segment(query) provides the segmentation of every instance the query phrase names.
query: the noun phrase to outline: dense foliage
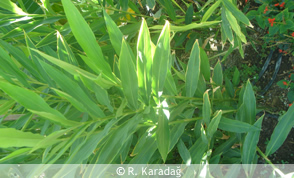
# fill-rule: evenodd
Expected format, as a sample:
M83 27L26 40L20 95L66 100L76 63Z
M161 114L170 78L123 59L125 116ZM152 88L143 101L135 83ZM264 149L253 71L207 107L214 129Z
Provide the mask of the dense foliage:
M293 126L294 108L293 106L282 116L268 144L265 155L257 148L263 117L256 118L257 111L255 95L249 80L241 86L239 71L235 72L232 80L223 77L221 60L212 65L206 52L210 50L208 42L213 36L224 46L227 41L232 48L239 47L240 54L244 55L241 43L248 43L243 31L251 25L248 19L236 6L234 1L225 0L211 1L201 4L197 3L197 13L193 4L184 4L185 8L180 6L176 1L151 0L141 1L97 1L45 0L36 2L32 0L22 1L1 0L0 5L1 22L0 27L0 88L1 104L0 147L0 163L87 163L98 164L121 163L178 163L195 164L242 163L246 164L257 163L257 150L264 157L274 153L282 144ZM190 53L187 62L179 61L176 53L179 47Z

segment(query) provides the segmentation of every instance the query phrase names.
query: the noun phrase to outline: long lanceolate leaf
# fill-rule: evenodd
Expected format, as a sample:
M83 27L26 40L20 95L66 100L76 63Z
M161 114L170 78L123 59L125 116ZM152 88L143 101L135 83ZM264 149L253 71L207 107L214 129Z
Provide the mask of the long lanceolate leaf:
M0 146L1 148L18 147L31 147L35 146L38 142L43 140L44 138L43 136L38 134L34 134L30 132L24 132L17 130L13 128L1 128L0 131L0 142L1 142Z
M102 110L90 99L79 85L60 71L42 61L40 61L41 64L45 70L56 83L60 86L62 90L69 94L77 100L77 101L81 102L84 107L77 107L80 109L86 108L87 110L83 112L88 112L94 117L103 117L105 116ZM58 93L65 97L66 95L67 94ZM76 104L72 103L76 106L78 105ZM68 100L71 101L75 101L73 100ZM79 106L81 106L80 103Z
M279 121L276 127L275 128L270 140L270 141L267 146L266 151L266 155L270 155L279 149L282 144L283 144L292 128L294 125L294 106L291 106L285 114L279 118Z
M77 9L70 0L62 0L62 2L66 16L71 28L74 35L80 45L86 53L88 55L89 59L93 65L89 66L92 70L98 73L102 73L109 79L115 82L116 81L114 76L109 65L105 60L100 47L97 43L95 39L95 36L91 29Z
M154 53L152 69L152 78L153 76L152 82L152 86L154 94L157 96L162 92L164 85L165 80L167 73L169 63L170 47L170 25L168 21L166 21L166 23L162 31L158 40L156 48Z
M121 79L122 84L124 93L132 109L137 109L138 105L138 81L136 72L135 67L135 65L132 60L131 54L129 54L133 51L129 51L129 50L125 41L126 40L123 40L121 52L119 62L119 67Z
M186 95L189 97L193 97L194 94L197 88L197 86L200 74L200 50L198 40L196 40L193 46L189 60L187 68L186 77Z
M68 120L58 111L52 108L39 96L35 93L31 91L11 84L7 82L1 81L0 84L0 88L5 92L12 98L28 109L30 111L51 121L64 126L75 126L81 124L78 122Z
M147 24L145 20L143 18L141 27L138 38L137 51L137 64L138 84L140 93L145 103L148 104L149 102L150 97L151 93L151 85L152 79L151 81L152 73L152 52L151 41L149 32Z
M165 163L169 149L170 143L170 131L168 123L168 119L165 114L162 108L160 108L158 112L158 125L156 133L157 139L157 141L158 149Z
M242 163L245 164L255 164L257 163L253 162L254 158L258 155L256 155L256 150L257 144L259 140L260 130L256 130L258 131L252 131L248 132L245 138L245 140L242 148ZM256 121L254 125L256 127L260 129L261 129L262 121L264 117L264 115Z
M121 48L122 44L123 35L121 31L120 31L118 27L108 14L103 9L103 13L106 25L109 35L112 45L116 53L119 55L120 53Z

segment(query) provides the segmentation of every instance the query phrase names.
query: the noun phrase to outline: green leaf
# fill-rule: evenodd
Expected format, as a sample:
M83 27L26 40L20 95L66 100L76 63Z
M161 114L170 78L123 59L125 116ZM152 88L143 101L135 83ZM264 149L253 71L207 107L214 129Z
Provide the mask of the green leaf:
M223 76L221 63L222 62L218 61L214 68L212 78L212 80L216 85L221 86L223 82Z
M67 100L76 108L80 111L83 112L87 112L87 109L79 102L74 98L66 93L61 91L57 89L53 89L55 88L52 89L60 96L63 97Z
M156 134L157 143L158 149L164 162L166 161L166 160L170 145L170 131L168 123L168 119L165 114L163 110L163 108L160 108L158 112L158 124Z
M192 160L192 164L200 164L201 161L204 154L207 149L208 151L208 145L203 142L201 138L198 138L197 140L192 146L189 150Z
M152 85L153 91L156 96L159 96L159 92L162 92L164 85L169 63L170 49L170 26L168 21L166 21L166 23L159 37L155 50L153 59L152 72Z
M59 59L68 63L72 64L76 66L78 66L77 60L76 59L71 49L64 38L60 33L61 32L57 31L57 51Z
M107 106L110 111L113 112L113 107L111 106L109 96L107 90L104 89L98 85L92 80L80 74L79 76L82 81L87 88L91 91L94 92L97 100L100 104Z
M205 13L202 18L201 22L204 22L208 20L209 18L213 13L213 11L214 13L217 7L218 9L218 7L222 1L223 0L219 0L215 2Z
M11 75L17 78L17 80L23 84L25 86L29 88L31 87L27 80L27 76L19 70L15 63L13 61L7 53L0 47L0 61L1 63L0 70L2 70L1 73L3 73L2 76L10 78L7 80L11 80L11 77L8 77L8 75Z
M241 33L241 29L236 19L230 11L226 10L225 11L225 12L227 19L228 20L231 27L239 38L243 41L241 42L247 43L246 38L242 32Z
M255 122L254 126L260 129L260 130L256 131L252 131L248 132L245 138L245 140L243 144L242 153L242 164L256 164L258 163L254 162L254 158L257 156L256 153L256 149L259 139L259 137L262 124L262 121L264 117L264 115L263 115Z
M128 50L125 40L123 40L121 53L120 56L119 63L119 67L122 85L123 87L124 96L125 95L130 105L134 110L138 108L138 80L136 71L135 66L131 58L131 54L129 53L132 52Z
M65 75L60 71L53 67L47 64L42 61L40 61L40 62L44 69L48 74L60 87L63 91L67 93L71 96L77 101L81 103L93 117L104 117L105 115L103 112L96 103L94 103L92 99L90 99L83 89L78 85L78 83L73 80ZM76 103L71 103L74 104L76 107ZM75 100L70 100L73 101Z
M291 130L294 125L294 105L292 105L284 115L279 118L279 121L273 132L271 136L271 138L266 148L266 154L267 156L272 154L279 149L282 144L283 144Z
M222 0L223 3L226 8L233 14L234 14L237 19L243 23L250 26L251 25L249 19L239 10L238 9L233 3L228 0Z
M30 132L24 132L11 128L0 128L0 140L1 144L0 146L1 148L18 147L33 147L40 141L44 139L44 137L38 134L34 134Z
M246 84L246 87L244 92L243 101L244 109L243 113L245 117L244 116L245 120L244 121L252 125L255 122L256 118L256 101L253 89L251 84L249 80L248 80Z
M221 22L219 21L209 21L211 22L207 22L197 23L199 24L195 23L192 23L188 25L178 26L172 26L171 25L170 30L176 32L183 31L187 31L193 29L201 28L210 27L219 23ZM161 25L156 25L149 28L150 29L159 30L163 28L163 26Z
M5 102L1 104L0 109L0 115L2 115L6 113L11 107L15 105L16 102L13 100L9 100L5 101Z
M51 121L64 126L73 126L80 125L81 123L73 121L67 120L60 112L56 110L51 108L40 96L33 92L29 90L10 84L6 82L0 81L0 88L5 92L12 98L25 107L30 111L39 115Z
M101 143L103 138L105 138L108 134L110 130L118 121L118 119L111 119L113 120L109 121L108 122L102 131L98 133L92 133L96 130L94 129L89 132L83 142L79 144L79 145L76 149L72 151L71 155L70 155L65 163L68 164L81 164L84 160L91 159L91 155L93 155L97 146ZM102 121L98 123L93 127L95 128L99 127L105 121Z
M149 163L149 161L153 155L154 153L157 149L157 142L155 138L155 134L154 134L150 136L148 135L145 142L142 147L143 147L135 157L135 158L132 159L129 164L145 164Z
M143 18L141 27L139 32L137 48L137 67L138 81L138 85L141 97L142 97L145 102L145 104L148 104L150 99L152 82L152 52L150 35L146 21Z
M23 155L27 155L28 153L31 149L32 148L19 148L21 149L16 149L18 150L14 151L8 155L0 159L0 163L2 163L6 161L11 159L16 158Z
M28 15L24 12L23 12L21 8L20 8L14 3L9 0L1 0L0 3L0 7L7 10L15 13L19 15Z
M234 88L232 83L226 76L225 78L225 86L227 93L228 91L229 96L233 98L234 96L234 91L235 93Z
M177 88L176 84L174 80L174 77L172 75L170 70L167 71L166 81L164 86L168 92L169 91L171 94L176 95L177 95L178 91L177 93Z
M185 130L185 128L188 123L182 123L180 124L176 124L170 131L170 137L171 139L169 151L170 152L178 142Z
M234 85L234 86L238 86L240 81L240 73L238 69L237 68L236 66L234 73L232 81Z
M231 132L238 133L246 133L252 131L259 131L260 129L245 122L243 122L236 120L230 119L223 117L222 117L219 124L219 129Z
M226 16L226 9L224 8L222 8L221 19L222 17L222 22L221 26L223 29L230 42L233 44L234 39L232 30L229 22Z
M89 26L83 18L83 17L74 5L70 0L62 0L62 4L69 24L76 39L80 45L86 53L89 58L88 58L92 64L89 67L98 74L102 72L103 70L103 74L109 79L114 82L116 81L114 76L109 65L105 60L102 51L100 47L97 43L95 39L96 39L94 34Z
M199 45L198 40L196 40L193 46L188 63L186 74L186 93L187 97L193 97L197 88L197 86L200 74L200 53Z
M119 28L118 27L108 14L107 14L105 10L103 10L104 20L105 18L105 23L107 28L111 43L116 53L116 54L120 55L121 53L120 51L121 49L123 37L123 35Z
M220 111L218 111L214 117L212 119L210 123L207 128L207 136L211 139L216 131L218 127L222 114L222 113L221 109Z
M126 142L128 137L133 134L138 124L142 119L142 115L135 115L134 117L130 119L126 122L120 126L115 130L113 132L104 145L101 149L100 153L97 160L97 164L108 164L112 163L112 162L119 152L124 143Z
M191 4L188 8L186 12L185 19L185 24L189 24L192 23L193 15L194 11L193 13L193 4Z
M208 57L205 51L201 48L200 49L200 55L201 61L200 66L201 70L200 70L204 77L206 81L209 81L210 79L210 66Z
M164 6L167 11L168 14L170 18L174 21L176 21L176 15L175 10L172 4L172 1L164 1Z
M204 100L202 113L203 119L203 120L208 126L210 122L211 111L212 113L211 108L211 106L209 98L208 90L209 91L208 89L204 94L203 97L203 102Z
M190 164L191 162L191 156L189 151L182 140L183 139L180 139L178 144L177 145L178 150L181 157L182 158L184 163L186 164Z

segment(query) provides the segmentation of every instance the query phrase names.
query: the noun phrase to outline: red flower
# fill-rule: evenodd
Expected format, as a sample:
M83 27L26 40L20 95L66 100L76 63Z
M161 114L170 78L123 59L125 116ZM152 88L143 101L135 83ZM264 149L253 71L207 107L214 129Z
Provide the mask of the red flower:
M289 104L289 107L293 106L291 105L293 104Z
M284 7L285 3L284 1L280 6L281 8Z
M273 5L276 7L279 6L279 3Z
M268 10L268 6L266 6L264 11L264 15Z
M272 27L273 25L275 22L274 23L275 18L272 19L268 18L268 20Z
M291 78L292 73L291 75L290 73L289 78Z
M245 3L249 2L247 1L249 0L245 0Z
M293 37L294 37L294 32L290 35Z
M269 34L269 31L267 31L267 34Z
M288 83L284 81L283 80L283 85L288 85Z
M281 49L279 49L279 53L282 53L284 51Z
M287 51L283 51L284 54L287 54Z

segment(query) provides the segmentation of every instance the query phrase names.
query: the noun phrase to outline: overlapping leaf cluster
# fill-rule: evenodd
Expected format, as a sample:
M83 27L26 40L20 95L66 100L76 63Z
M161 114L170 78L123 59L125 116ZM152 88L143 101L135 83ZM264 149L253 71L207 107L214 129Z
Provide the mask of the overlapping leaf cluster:
M70 0L61 0L67 22L61 26L55 25L53 29L40 24L49 24L65 18L61 16L32 21L20 27L14 27L12 19L7 19L8 26L2 23L1 31L3 40L0 40L0 77L1 99L0 114L4 116L1 121L0 135L1 163L96 163L100 164L119 163L177 163L198 164L204 162L212 164L219 163L257 163L256 149L263 117L256 119L256 102L253 90L249 81L242 87L238 87L237 77L232 82L226 78L224 85L221 63L216 63L211 74L209 61L205 51L200 47L198 39L194 42L187 64L182 64L183 71L174 68L176 57L171 51L171 32L180 31L183 26L172 26L167 20L164 26L154 26L150 28L162 30L154 44L146 21L142 19L139 23L135 46L131 43L128 36L136 31L128 33L126 29L118 27L114 19L120 15L110 17L104 9L103 16L95 21L93 16L88 16L83 13ZM294 106L281 118L267 149L267 156L276 151L286 138L294 112ZM237 20L232 16L237 16L242 23L249 24L229 1L223 0L216 3L213 8L223 3L226 17L230 23ZM40 16L23 11L10 1L2 1L1 8L6 7L17 18L35 18ZM16 119L4 119L15 114L22 114ZM50 6L46 6L47 13L55 14ZM243 41L236 25L233 30ZM180 160L173 159L174 154L180 154ZM104 39L109 39L110 43L102 46ZM188 27L192 28L202 25L194 23ZM107 36L99 34L106 30L109 32ZM280 132L276 131L286 126L287 130ZM41 25L32 29L32 23ZM91 19L91 24L86 23L87 18ZM209 19L206 14L203 21ZM51 41L54 36L56 41Z

